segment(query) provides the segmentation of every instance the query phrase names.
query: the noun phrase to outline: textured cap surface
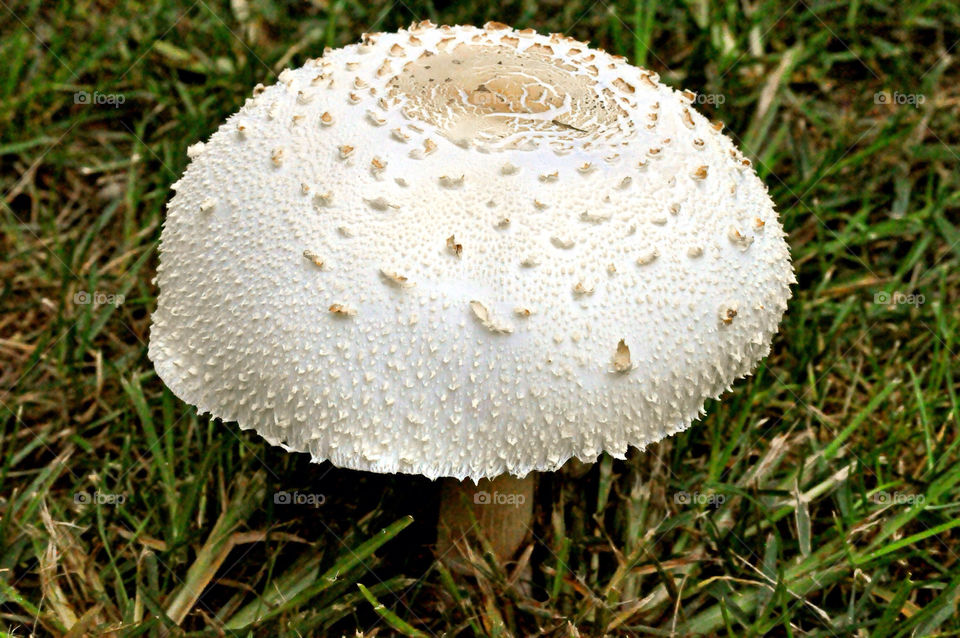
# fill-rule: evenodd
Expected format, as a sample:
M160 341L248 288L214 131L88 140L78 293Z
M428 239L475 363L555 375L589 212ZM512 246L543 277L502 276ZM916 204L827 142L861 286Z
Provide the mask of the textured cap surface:
M764 185L730 140L691 107L694 95L663 86L655 74L569 38L516 31L501 25L442 27L423 22L401 32L366 35L360 44L330 51L255 93L207 142L190 147L191 164L176 185L162 234L158 308L153 316L149 353L161 378L178 396L204 412L255 430L270 442L352 469L476 478L554 469L573 456L590 462L604 450L618 457L687 427L701 412L705 399L717 396L767 354L794 280L783 231Z

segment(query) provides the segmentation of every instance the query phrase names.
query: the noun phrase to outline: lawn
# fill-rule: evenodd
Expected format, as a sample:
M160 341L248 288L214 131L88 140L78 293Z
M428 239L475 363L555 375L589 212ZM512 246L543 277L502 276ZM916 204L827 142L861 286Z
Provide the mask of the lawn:
M640 636L960 636L960 342L960 45L960 11L950 1L618 2L603 0L475 2L315 0L293 6L265 0L127 3L2 0L0 4L0 550L0 628L7 636ZM427 18L440 24L498 22L571 35L655 70L668 85L698 92L698 110L721 121L768 186L787 233L798 281L770 356L686 431L621 461L604 456L591 466L573 462L539 479L534 526L517 562L501 564L478 549L472 574L455 574L433 559L438 490L423 477L380 475L339 469L269 445L255 434L198 414L164 387L147 356L159 235L172 185L187 166L186 147L209 136L260 84L273 84L281 71L377 30L393 30ZM309 495L286 504L277 493Z

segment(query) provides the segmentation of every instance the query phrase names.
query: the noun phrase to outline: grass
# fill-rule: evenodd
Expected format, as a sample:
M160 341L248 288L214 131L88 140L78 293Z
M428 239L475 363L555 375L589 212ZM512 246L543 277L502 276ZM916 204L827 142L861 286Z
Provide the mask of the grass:
M322 0L294 7L274 2L45 3L0 2L0 490L0 628L9 636L299 636L308 635L509 636L692 635L935 636L960 635L960 413L957 327L960 322L960 84L956 66L960 18L951 2L706 2L510 1L496 4ZM457 577L432 560L437 486L415 477L373 475L310 464L230 425L201 417L166 391L146 357L157 243L170 185L186 167L186 146L211 134L259 82L272 83L280 70L378 29L394 29L416 18L445 23L503 22L573 35L654 68L668 84L698 91L702 110L724 121L770 188L787 229L799 282L770 357L689 430L623 462L604 457L592 467L572 464L540 481L534 531L519 568L478 555L475 575ZM274 503L277 491L323 494L323 505Z

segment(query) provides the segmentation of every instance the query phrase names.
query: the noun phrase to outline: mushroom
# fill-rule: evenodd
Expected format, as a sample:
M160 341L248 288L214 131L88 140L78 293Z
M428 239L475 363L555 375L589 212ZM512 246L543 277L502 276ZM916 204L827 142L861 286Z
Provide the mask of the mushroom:
M604 452L619 458L688 427L701 414L706 399L717 397L766 356L795 281L784 233L764 184L728 138L690 106L688 95L661 84L655 74L570 38L515 31L503 25L438 27L424 21L399 32L378 34L282 73L283 81L259 91L204 144L191 148L191 163L175 186L160 244L159 295L148 351L159 375L176 395L206 413L257 431L266 441L348 469L444 477L438 553L445 554L476 518L501 558L509 558L525 537L532 513L534 471L554 471L571 458L591 462Z

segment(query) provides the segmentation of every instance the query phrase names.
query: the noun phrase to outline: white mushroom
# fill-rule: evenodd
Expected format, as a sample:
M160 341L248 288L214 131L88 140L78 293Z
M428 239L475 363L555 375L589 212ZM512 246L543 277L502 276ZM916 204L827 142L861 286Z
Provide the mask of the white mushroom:
M766 356L795 281L782 228L762 180L740 158L731 140L693 109L683 94L659 82L655 74L569 38L517 32L501 25L442 27L424 23L323 54L324 80L316 84L317 64L285 72L285 82L264 88L205 143L191 147L191 161L170 204L160 247L159 298L148 351L159 375L176 395L205 412L257 431L267 440L349 469L476 479L554 470L573 457L592 462L603 451L616 457L689 427L705 406ZM322 255L336 268L304 268L311 255ZM505 321L518 308L538 308L520 321ZM316 184L312 196L301 195L301 184ZM683 214L665 214L679 201Z

